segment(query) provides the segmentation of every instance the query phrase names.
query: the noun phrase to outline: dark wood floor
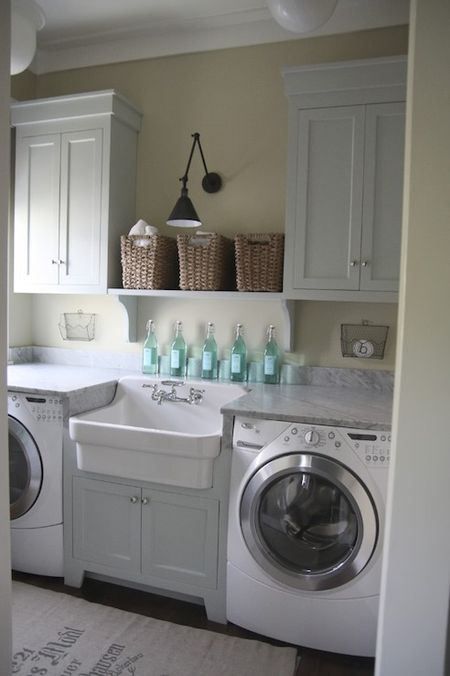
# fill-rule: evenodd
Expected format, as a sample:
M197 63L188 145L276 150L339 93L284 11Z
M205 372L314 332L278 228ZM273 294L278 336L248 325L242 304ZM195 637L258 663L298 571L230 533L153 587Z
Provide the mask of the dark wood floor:
M106 605L158 619L244 638L261 640L276 645L286 645L251 632L230 623L223 625L208 621L203 606L143 592L87 578L81 589L75 589L64 585L62 578L52 578L13 572L13 579L79 597L89 601ZM295 676L372 676L374 672L374 660L370 658L358 658L317 651L305 648L298 648L301 659Z

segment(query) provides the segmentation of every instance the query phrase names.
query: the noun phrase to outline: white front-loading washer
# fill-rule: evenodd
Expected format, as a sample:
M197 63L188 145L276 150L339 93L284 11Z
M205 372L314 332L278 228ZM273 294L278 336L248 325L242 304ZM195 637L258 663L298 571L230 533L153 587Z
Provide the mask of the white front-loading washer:
M63 436L63 403L58 397L24 392L8 392L8 430L10 490L11 546L12 568L24 572L52 576L63 576L63 505L62 494Z
M372 657L375 653L385 501L389 463L390 432L237 418L234 427L232 471L230 493L227 576L227 617L229 621L258 633L290 643L327 651Z

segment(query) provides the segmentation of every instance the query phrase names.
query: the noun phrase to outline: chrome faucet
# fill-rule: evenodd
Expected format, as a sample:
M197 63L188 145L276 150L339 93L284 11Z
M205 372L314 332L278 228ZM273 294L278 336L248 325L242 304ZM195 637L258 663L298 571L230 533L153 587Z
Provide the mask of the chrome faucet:
M163 400L164 401L184 402L185 403L198 405L202 402L204 390L201 390L190 386L188 397L179 397L177 393L176 388L185 384L183 381L175 381L169 380L161 382L161 385L171 386L170 390L161 389L157 383L153 384L154 385L143 384L143 387L152 387L152 392L151 396L152 400L157 401L160 406Z

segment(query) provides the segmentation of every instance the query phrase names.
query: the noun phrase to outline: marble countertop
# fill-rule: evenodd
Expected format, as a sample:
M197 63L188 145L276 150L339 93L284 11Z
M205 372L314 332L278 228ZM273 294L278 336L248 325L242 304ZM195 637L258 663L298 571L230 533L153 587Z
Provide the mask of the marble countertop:
M298 422L369 429L389 430L391 426L392 404L392 392L378 392L365 388L339 387L324 387L308 385L254 385L248 394L231 402L221 409L224 414L273 419L291 422Z
M8 392L25 392L33 394L50 395L57 395L63 398L64 419L66 423L70 416L110 404L115 395L117 382L123 375L130 375L128 371L107 368L99 369L91 367L38 363L28 363L8 366Z
M291 422L300 422L367 429L391 429L392 392L373 389L366 387L302 385L268 385L250 384L250 392L224 406L221 411L227 415L237 415L281 420ZM38 363L29 363L8 366L8 390L44 394L55 394L66 397L69 401L67 416L104 405L112 400L118 379L126 375L136 375L136 371L118 369Z
M132 372L116 369L105 368L99 369L90 367L61 365L57 364L29 363L8 366L8 390L35 393L57 394L64 396L70 396L74 394L79 394L80 390L98 386L116 385L119 378Z

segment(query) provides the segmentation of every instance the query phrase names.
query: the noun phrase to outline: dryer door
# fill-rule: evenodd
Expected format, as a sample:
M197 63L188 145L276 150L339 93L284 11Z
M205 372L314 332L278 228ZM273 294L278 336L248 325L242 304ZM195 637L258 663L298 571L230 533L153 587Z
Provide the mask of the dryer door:
M38 447L31 434L25 426L12 416L8 416L9 448L10 507L10 519L14 520L22 516L31 508L38 498L41 489L43 477L42 463Z
M349 469L333 459L306 453L295 453L275 458L259 468L247 483L240 503L240 521L244 539L255 560L272 578L288 586L306 590L321 590L335 588L351 580L360 573L370 560L378 539L378 519L373 502L365 486Z

